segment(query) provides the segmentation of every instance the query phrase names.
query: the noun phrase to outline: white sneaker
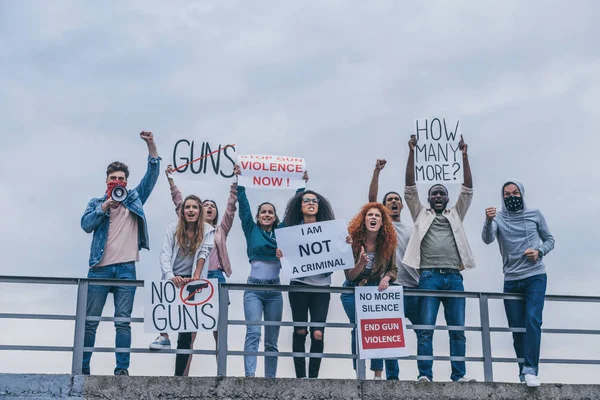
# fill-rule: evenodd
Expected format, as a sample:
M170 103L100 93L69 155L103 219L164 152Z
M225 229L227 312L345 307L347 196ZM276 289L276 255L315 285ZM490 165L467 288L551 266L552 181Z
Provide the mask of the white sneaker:
M171 348L171 343L169 339L160 335L151 343L150 342L149 348L154 350L169 349Z
M431 379L426 376L422 376L418 378L417 383L431 383L432 381Z
M374 380L382 380L382 377L380 376L374 376Z
M476 379L465 375L466 376L464 376L456 381L457 382L477 382Z
M539 387L541 383L540 382L537 376L532 374L524 374L524 378L525 382L528 387Z

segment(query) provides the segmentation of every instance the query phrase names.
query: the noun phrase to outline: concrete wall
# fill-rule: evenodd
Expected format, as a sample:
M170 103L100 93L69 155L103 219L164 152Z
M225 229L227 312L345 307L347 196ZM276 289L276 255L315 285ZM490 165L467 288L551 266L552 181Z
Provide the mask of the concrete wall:
M232 399L326 399L330 400L387 399L399 398L408 400L417 399L439 400L450 399L484 399L493 400L536 399L553 400L600 399L600 385L571 385L551 384L543 385L539 388L528 388L524 385L500 383L445 383L419 384L415 382L338 380L239 378L219 378L133 377L48 375L18 375L5 374L0 376L0 399L14 400L59 398L78 399L211 399L215 398Z

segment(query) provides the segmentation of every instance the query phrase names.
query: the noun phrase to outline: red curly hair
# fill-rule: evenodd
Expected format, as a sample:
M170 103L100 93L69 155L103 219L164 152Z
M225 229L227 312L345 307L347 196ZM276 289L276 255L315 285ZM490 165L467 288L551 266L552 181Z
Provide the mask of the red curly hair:
M382 225L378 233L376 240L376 255L372 275L376 276L385 273L391 260L395 260L395 251L398 243L397 236L388 209L382 204L378 202L371 202L364 205L356 216L350 222L348 228L349 233L352 239L352 248L356 259L366 241L367 231L365 222L366 216L369 210L375 208L381 213L382 219Z

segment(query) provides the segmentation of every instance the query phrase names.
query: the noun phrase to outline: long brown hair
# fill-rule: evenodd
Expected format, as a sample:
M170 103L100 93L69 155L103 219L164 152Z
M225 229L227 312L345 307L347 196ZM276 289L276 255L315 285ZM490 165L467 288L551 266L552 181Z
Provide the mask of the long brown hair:
M201 199L194 195L188 195L183 202L179 211L179 218L175 236L184 254L194 254L201 244L204 237L204 212ZM199 213L198 222L196 223L196 227L193 238L190 240L187 235L187 231L188 223L185 218L185 205L188 200L192 200L197 202L199 207Z
M349 233L352 239L352 248L356 260L361 250L366 244L367 230L365 222L366 215L370 209L375 208L381 213L382 219L382 225L378 233L376 240L376 253L371 277L380 277L387 272L390 265L395 265L395 251L398 243L396 233L390 216L387 208L379 202L371 202L364 205L356 216L350 222L348 228Z

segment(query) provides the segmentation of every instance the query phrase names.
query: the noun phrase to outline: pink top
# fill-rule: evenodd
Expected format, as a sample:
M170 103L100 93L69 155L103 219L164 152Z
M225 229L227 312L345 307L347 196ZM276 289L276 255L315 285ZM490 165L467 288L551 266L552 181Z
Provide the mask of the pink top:
M236 205L237 201L237 193L236 184L233 184L230 193L227 203L226 209L220 224L215 227L214 245L213 249L210 253L208 260L208 271L221 269L225 273L227 277L230 277L232 272L231 267L231 263L228 254L226 242L228 233L232 227L235 213L237 209ZM171 192L172 200L176 207L176 211L178 215L183 202L182 194L174 183L170 188Z
M120 263L139 261L138 236L138 217L121 204L115 208L110 208L110 219L107 240L103 255L99 263L93 267L100 267Z

